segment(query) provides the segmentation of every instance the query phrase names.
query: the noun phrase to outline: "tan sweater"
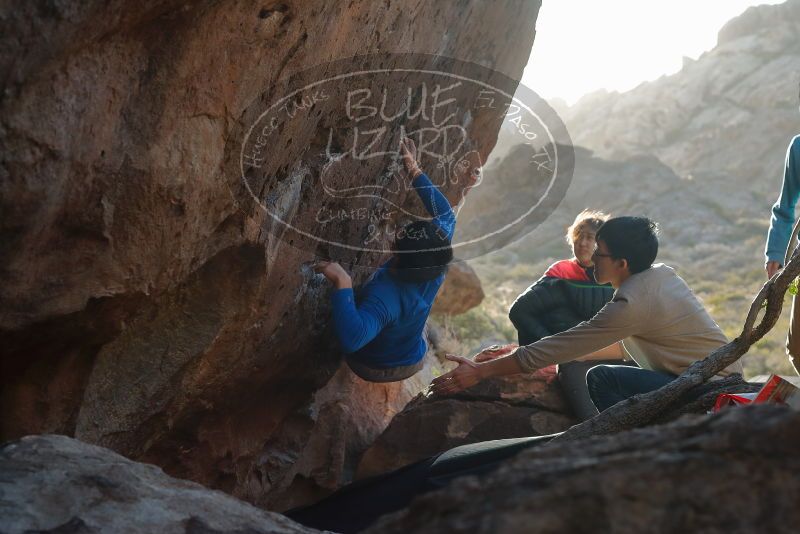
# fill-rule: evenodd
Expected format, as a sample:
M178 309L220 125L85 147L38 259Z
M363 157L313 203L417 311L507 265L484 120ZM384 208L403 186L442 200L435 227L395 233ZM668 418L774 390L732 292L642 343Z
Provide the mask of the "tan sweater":
M646 358L647 362L638 361L640 366L679 375L693 362L703 359L728 340L685 282L672 268L663 264L656 264L647 270L630 276L616 291L613 298L592 318L564 332L544 338L530 345L520 347L514 354L522 368L528 372L554 364L567 362L623 340L625 345L636 344L635 350L630 350L635 359ZM737 362L720 372L719 377L742 372L741 364Z

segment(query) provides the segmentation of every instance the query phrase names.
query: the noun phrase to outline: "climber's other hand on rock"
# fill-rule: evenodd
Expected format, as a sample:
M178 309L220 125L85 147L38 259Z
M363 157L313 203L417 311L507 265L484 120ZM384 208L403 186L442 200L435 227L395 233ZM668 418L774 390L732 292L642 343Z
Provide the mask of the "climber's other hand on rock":
M416 159L416 148L412 139L408 137L404 137L400 142L400 148L403 164L409 174L409 177L413 180L418 175L422 173L422 172Z
M447 373L434 379L431 384L431 392L436 395L449 395L457 393L478 383L482 378L480 370L480 365L467 358L450 354L446 354L447 359L458 363L458 367Z
M315 272L323 274L337 289L348 288L352 287L352 281L350 276L338 262L332 262L322 261L317 263L314 267Z

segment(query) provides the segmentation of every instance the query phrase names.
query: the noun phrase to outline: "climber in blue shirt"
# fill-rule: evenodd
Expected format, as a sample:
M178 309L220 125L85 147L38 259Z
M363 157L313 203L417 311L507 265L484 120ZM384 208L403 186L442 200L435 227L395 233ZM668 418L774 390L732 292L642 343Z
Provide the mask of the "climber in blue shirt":
M451 241L455 226L455 214L449 202L420 169L416 160L416 149L412 140L406 137L400 144L403 163L415 189L429 214L433 217L431 221L415 221L403 227L396 235L393 255L363 287L358 303L354 297L351 278L337 262L321 262L316 267L336 288L332 298L334 329L346 355L346 360L351 369L363 379L374 382L391 382L406 379L422 369L424 356L427 348L423 335L424 327L435 297L444 280L447 267L453 256Z
M800 135L793 138L789 145L786 156L781 194L777 201L772 208L772 214L765 252L766 260L765 268L769 279L782 267L795 221L795 208L800 196ZM792 304L791 317L786 345L786 351L796 371L800 374L800 298L796 294Z

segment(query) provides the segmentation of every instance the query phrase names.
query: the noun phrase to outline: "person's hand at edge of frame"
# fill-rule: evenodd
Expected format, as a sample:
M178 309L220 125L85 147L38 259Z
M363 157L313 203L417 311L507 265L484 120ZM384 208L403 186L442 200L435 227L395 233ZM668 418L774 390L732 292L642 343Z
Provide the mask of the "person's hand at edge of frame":
M771 279L776 272L782 267L781 263L777 261L768 261L765 266L766 273L768 279Z

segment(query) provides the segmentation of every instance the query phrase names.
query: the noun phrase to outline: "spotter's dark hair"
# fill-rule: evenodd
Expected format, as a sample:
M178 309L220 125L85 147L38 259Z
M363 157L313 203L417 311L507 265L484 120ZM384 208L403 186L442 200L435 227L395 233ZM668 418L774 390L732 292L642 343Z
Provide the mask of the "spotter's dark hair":
M596 240L604 242L609 253L614 259L626 259L631 275L644 271L652 265L658 253L658 225L647 217L624 216L610 219L599 228L596 235Z

